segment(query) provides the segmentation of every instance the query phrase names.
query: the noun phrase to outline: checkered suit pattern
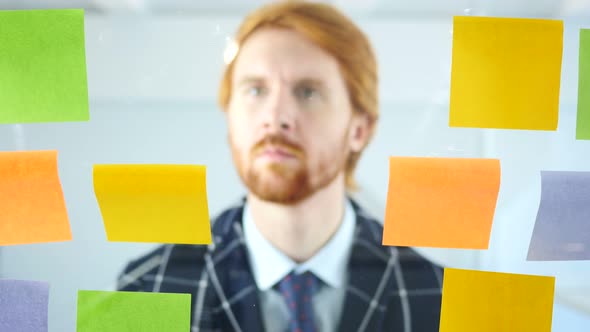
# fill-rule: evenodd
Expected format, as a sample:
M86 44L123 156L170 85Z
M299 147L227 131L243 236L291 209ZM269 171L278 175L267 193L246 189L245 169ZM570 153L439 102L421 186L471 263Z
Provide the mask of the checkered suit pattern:
M179 293L188 293L192 295L191 322L191 332L238 331L264 331L263 321L258 298L258 291L250 267L242 229L243 199L239 204L224 211L214 220L212 228L213 242L210 246L188 245L165 245L128 264L118 281L118 289L122 291L133 291ZM354 242L348 267L348 283L346 287L346 296L338 332L380 331L395 332L437 332L439 328L443 272L442 268L430 262L409 247L387 247L381 245L382 226L362 209L355 201L351 200L356 216L356 226Z

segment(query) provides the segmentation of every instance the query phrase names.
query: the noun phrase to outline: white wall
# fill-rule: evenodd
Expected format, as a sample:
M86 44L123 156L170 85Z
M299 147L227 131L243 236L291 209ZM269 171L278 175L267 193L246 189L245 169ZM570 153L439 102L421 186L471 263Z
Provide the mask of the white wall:
M0 125L0 150L32 149L59 149L59 168L74 238L72 242L6 247L1 249L0 272L2 277L51 281L50 331L75 331L76 293L78 289L110 289L125 262L155 245L107 242L92 187L92 164L99 163L194 163L207 165L208 194L211 214L215 214L244 192L231 163L223 116L216 108L214 99L222 64L222 53L226 37L237 27L238 20L225 18L190 19L181 17L155 18L127 17L87 17L86 32L89 85L91 101L91 121L87 123ZM375 44L381 64L382 119L374 142L367 150L359 166L358 177L364 189L360 197L378 217L382 217L387 189L388 155L491 157L502 159L502 186L489 251L428 249L422 251L441 263L454 267L477 268L509 272L540 273L558 276L558 295L569 298L573 294L590 296L590 289L583 287L590 274L590 265L586 262L554 263L528 263L524 261L538 205L540 189L539 169L590 169L589 143L574 141L575 104L577 97L577 31L580 22L566 22L560 125L557 132L502 131L448 128L448 94L453 21L449 20L365 21L360 22ZM571 325L554 326L554 331L574 331L574 326L588 323L586 316L579 314L566 319Z

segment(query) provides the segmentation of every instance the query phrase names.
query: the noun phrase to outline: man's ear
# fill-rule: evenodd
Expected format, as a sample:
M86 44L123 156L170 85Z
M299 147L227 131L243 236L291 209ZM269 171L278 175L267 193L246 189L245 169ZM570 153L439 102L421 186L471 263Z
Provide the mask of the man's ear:
M366 145L370 136L372 129L372 124L369 115L363 112L354 112L352 116L350 125L349 130L349 144L352 152L360 152Z

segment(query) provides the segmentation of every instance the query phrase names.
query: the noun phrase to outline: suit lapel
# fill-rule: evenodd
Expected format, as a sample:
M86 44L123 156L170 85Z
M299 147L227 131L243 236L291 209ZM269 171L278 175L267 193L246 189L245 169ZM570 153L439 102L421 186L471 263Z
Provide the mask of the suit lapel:
M380 310L382 311L381 298L374 298L382 282L390 283L391 279L384 280L383 277L389 268L388 263L390 255L386 248L381 246L379 229L373 220L369 218L353 200L353 206L357 215L355 236L348 267L348 283L344 306L338 331L346 332L369 331L378 331L378 321L377 317L381 317ZM370 309L372 300L378 307Z
M243 209L243 204L240 208L216 221L214 227L215 246L212 246L209 252L211 263L208 268L210 282L214 283L216 278L220 291L213 284L209 285L218 301L213 311L218 327L223 331L265 331L261 313L258 292L251 270L244 241L241 222ZM391 289L392 278L383 279L390 268L391 253L380 244L382 234L378 225L352 200L356 216L356 225L354 241L348 266L348 283L342 315L337 332L377 331L382 317L382 296L375 298L380 284L386 283L385 288ZM371 303L374 299L377 306L371 309ZM224 299L230 307L223 308ZM238 321L238 329L234 328Z
M243 206L235 211L235 212L216 222L215 229L219 231L215 247L210 256L213 263L208 267L210 280L214 282L213 278L217 278L220 289L215 289L215 285L208 286L214 288L220 304L214 311L219 319L221 331L264 331L257 287L251 271L243 236L241 222ZM224 300L230 305L224 309ZM236 324L240 327L235 328Z

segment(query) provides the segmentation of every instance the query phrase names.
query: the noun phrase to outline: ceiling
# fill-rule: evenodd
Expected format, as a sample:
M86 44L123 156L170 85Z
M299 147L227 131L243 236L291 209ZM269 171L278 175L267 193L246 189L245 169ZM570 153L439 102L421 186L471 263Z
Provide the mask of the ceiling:
M539 17L590 17L590 0L414 0L410 1L394 0L323 0L332 3L346 11L357 16L380 17L442 17L467 14L472 15ZM241 15L271 0L120 0L0 0L0 9L37 9L60 8L83 8L89 13L102 15L117 14L184 15L219 15L226 16Z

